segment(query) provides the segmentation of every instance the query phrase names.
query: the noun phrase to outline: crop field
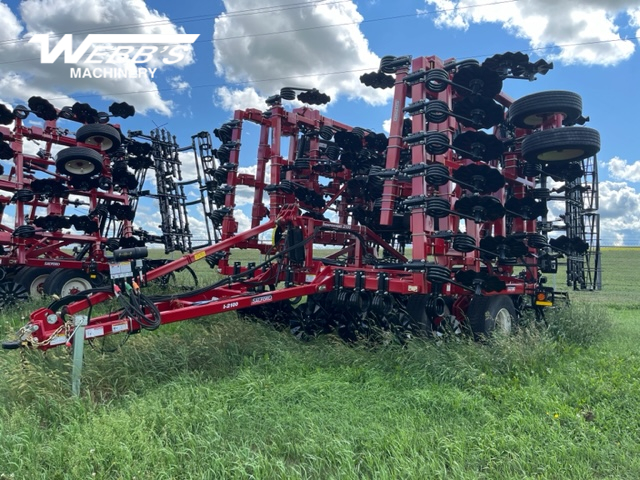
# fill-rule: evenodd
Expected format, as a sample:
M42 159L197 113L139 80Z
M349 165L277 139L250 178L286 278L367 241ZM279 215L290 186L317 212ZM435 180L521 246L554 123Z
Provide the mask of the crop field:
M70 396L70 354L64 347L48 351L0 352L0 479L292 479L401 479L512 479L535 478L562 479L640 479L640 305L640 248L610 248L603 251L604 291L571 293L571 306L552 312L546 326L525 321L514 336L479 345L464 337L446 338L442 341L415 339L403 346L395 342L349 346L329 334L302 343L286 332L230 313L162 327L156 331L133 336L115 353L102 352L120 346L118 336L86 350L81 399ZM0 316L0 334L6 338L33 310L47 301L28 303ZM215 277L206 265L196 268L201 285ZM558 274L557 285L562 288L564 279Z

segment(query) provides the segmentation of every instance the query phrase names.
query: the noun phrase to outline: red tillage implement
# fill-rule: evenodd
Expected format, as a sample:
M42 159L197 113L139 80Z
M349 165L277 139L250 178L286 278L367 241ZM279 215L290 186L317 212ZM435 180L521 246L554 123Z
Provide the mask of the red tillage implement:
M39 97L30 97L28 106L18 106L12 110L0 105L0 159L10 161L10 169L0 177L0 189L7 194L0 196L0 211L4 214L0 229L0 308L11 306L21 299L46 293L66 294L89 288L109 269L105 248L108 232L119 229L122 234L130 235L136 200L130 194L140 180L133 173L124 172L124 178L129 182L121 184L114 167L119 164L122 139L118 125L106 124L113 116L133 116L133 107L123 104L112 104L111 114L94 110L89 105L80 103L58 110L46 100ZM69 214L70 206L86 208L86 215ZM60 118L69 126L79 125L73 134L61 124ZM29 141L40 146L37 152L29 152ZM69 251L74 245L77 249L73 254Z
M78 326L86 323L85 339L155 328L163 324L237 310L286 324L296 335L333 330L349 341L382 329L402 335L430 334L469 327L477 338L498 329L508 330L526 308L539 314L554 302L554 289L546 285L543 273L555 273L559 258L567 257L568 284L585 289L597 284L590 260L597 252L597 171L594 157L600 146L598 131L585 127L580 96L563 90L542 92L513 101L501 91L504 78L532 79L552 68L544 60L532 64L526 55L509 53L480 62L445 60L434 57L383 57L379 71L361 76L362 82L375 88L393 88L389 137L332 120L305 106L287 111L281 101L295 99L297 89L285 88L268 100L268 110L236 110L233 119L214 131L222 143L215 153L220 165L208 158L202 168L211 207L206 213L217 232L217 242L153 270L146 267L146 249L115 250L110 285L59 300L32 313L29 322L5 348L28 346L43 349L66 343ZM204 259L226 277L211 286L172 295L148 296L138 286ZM248 121L260 126L255 174L239 173L243 127ZM239 232L235 215L237 186L254 188L250 230ZM264 257L263 263L229 264L230 248L258 249ZM122 310L91 317L93 306L117 296ZM308 104L328 102L328 97L313 89L298 94L298 99ZM548 202L561 200L566 208L560 219L549 218ZM325 257L318 257L318 246L334 246ZM558 238L548 238L554 230L566 231Z

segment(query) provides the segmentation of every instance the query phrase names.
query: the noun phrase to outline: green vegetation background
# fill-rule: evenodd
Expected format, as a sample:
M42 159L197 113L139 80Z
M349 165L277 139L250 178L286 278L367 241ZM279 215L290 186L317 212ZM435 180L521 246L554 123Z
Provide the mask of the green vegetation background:
M572 307L554 316L549 327L525 326L514 338L498 338L487 345L453 338L443 342L414 340L404 348L396 344L347 346L330 334L304 343L267 325L239 319L234 313L177 324L131 337L121 350L109 355L90 350L86 353L82 399L73 399L69 393L70 357L63 347L49 352L0 352L0 479L220 479L224 478L407 479L640 478L640 322L640 249L622 248L603 251L604 291L571 294ZM33 302L0 317L0 334L6 338L38 304ZM213 278L210 270L198 267L201 283Z

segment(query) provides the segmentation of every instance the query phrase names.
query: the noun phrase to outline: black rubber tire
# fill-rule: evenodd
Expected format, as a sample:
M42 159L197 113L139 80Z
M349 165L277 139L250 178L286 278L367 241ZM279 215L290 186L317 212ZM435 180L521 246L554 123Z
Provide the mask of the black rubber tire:
M40 267L24 267L15 275L14 282L24 287L30 297L33 298L44 294L44 285L48 277L54 270L50 268Z
M76 135L77 141L96 146L107 153L111 153L117 150L121 145L121 137L118 131L113 126L104 124L89 124L81 127L77 130Z
M56 167L59 173L75 177L90 177L98 174L102 172L103 158L100 153L91 149L84 147L69 147L62 150L57 154L56 161Z
M540 92L525 96L515 101L510 107L508 113L508 121L518 128L536 129L545 121L546 117L555 114L560 114L564 115L566 123L574 123L578 117L582 115L582 99L580 95L569 91L554 90Z
M522 156L528 161L554 163L578 161L593 156L600 151L600 135L597 130L585 127L563 127L535 132L525 137L522 143Z
M56 269L48 277L43 286L44 293L48 295L58 295L62 297L72 294L77 294L84 290L97 286L100 279L91 279L87 273L81 270L75 269Z
M512 300L508 295L481 296L475 295L471 301L467 313L469 324L475 340L481 340L491 337L496 330L501 330L506 334L511 333L514 329L516 318L516 311ZM496 320L506 322L502 325L496 325ZM502 316L506 314L510 315L510 321Z
M11 280L8 280L0 282L0 311L5 311L28 299L29 297L27 290L21 285Z

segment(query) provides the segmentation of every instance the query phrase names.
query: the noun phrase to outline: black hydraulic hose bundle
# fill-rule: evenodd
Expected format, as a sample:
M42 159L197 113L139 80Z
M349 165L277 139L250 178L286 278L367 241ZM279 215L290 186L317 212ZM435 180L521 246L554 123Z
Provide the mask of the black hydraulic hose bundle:
M155 330L161 325L161 315L152 298L143 294L129 286L121 292L120 287L114 286L114 288L110 287L104 287L89 289L77 294L69 295L62 298L51 303L48 307L51 310L65 315L65 307L74 302L88 299L89 295L97 293L110 293L116 291L116 295L118 302L123 308L119 311L123 317L127 316L139 323L142 328L150 330ZM93 304L91 304L87 315L90 321ZM147 318L149 313L152 315L152 319ZM130 287L132 291L128 291ZM144 311L147 309L148 313Z
M318 228L316 228L313 234L305 239L268 258L263 262L243 272L229 276L209 286L175 295L149 296L140 293L139 289L125 283L123 288L117 285L106 287L88 289L80 293L66 296L51 303L48 308L55 312L60 311L62 315L66 315L65 307L74 302L88 299L91 294L100 293L115 292L118 302L122 308L119 312L121 317L128 317L137 322L142 329L155 330L161 325L161 314L155 303L191 297L225 285L229 285L252 274L256 271L289 253L295 249L305 245L315 238ZM90 304L88 315L90 321L93 305ZM151 313L152 319L147 316Z
M135 291L127 293L122 293L117 296L118 301L123 308L123 312L129 317L136 321L142 328L149 330L155 330L161 325L161 315L159 310L152 299L145 295ZM145 308L151 313L152 319L148 318Z

